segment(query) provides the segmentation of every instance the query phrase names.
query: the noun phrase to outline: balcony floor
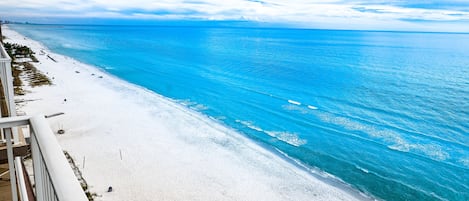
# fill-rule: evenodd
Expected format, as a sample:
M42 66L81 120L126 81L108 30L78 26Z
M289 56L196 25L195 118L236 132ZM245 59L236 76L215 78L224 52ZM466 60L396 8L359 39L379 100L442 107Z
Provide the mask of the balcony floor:
M7 173L0 177L0 201L11 201L11 190L10 186L9 173ZM0 166L0 176L8 170L8 164L3 164L1 165Z
M23 127L18 127L21 129L18 129L19 144L13 145L13 150L14 156L24 156L28 154L29 152L29 146L26 142L25 136L24 132ZM8 163L6 143L2 142L0 142L0 164Z

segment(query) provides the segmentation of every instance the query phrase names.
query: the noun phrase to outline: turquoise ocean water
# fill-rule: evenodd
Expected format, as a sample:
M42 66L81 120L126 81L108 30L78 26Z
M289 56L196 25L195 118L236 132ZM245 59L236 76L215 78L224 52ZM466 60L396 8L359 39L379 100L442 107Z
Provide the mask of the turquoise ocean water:
M12 29L41 42L53 51L95 66L113 75L161 94L215 119L283 155L287 155L306 168L327 172L363 192L385 200L469 200L469 34L312 30L291 29L235 28L211 26L89 26L54 25L9 25Z

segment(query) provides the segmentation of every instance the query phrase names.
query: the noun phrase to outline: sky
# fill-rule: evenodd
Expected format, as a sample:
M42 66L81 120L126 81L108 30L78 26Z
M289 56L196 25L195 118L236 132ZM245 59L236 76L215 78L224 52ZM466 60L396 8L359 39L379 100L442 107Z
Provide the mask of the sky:
M0 0L0 19L15 21L27 21L33 23L90 23L94 24L144 22L170 21L174 20L197 21L244 21L281 26L303 28L332 29L390 30L419 31L469 32L469 0L371 0L367 1L359 0L82 0L81 0Z

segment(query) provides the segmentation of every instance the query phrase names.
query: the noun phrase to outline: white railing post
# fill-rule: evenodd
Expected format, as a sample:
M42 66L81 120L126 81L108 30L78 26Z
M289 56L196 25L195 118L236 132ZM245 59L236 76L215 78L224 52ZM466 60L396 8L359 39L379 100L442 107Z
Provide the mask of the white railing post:
M9 166L10 180L12 197L12 201L18 201L17 191L15 171L14 164L12 139L11 132L11 128L4 128L4 132L6 136L8 162Z
M22 158L20 157L15 157L15 163L17 179L18 187L20 198L21 201L29 201L28 195L26 187L26 184L23 172L22 162Z
M43 183L44 183L42 166L43 166L42 162L43 163L35 133L34 132L30 126L31 151L33 163L34 179L35 183L36 195L36 200L39 201L44 201L44 187Z

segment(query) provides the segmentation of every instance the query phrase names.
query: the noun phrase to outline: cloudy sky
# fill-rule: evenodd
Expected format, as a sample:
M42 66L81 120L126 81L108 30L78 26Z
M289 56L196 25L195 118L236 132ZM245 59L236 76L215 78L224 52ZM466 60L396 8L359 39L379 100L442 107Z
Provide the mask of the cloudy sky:
M8 20L28 21L38 23L56 23L91 22L96 21L104 24L108 18L115 22L121 20L122 22L137 21L186 20L203 20L226 21L236 20L278 24L285 26L311 28L346 29L400 30L437 31L456 31L469 32L469 0L371 0L367 1L359 0L217 0L83 0L0 0L0 18Z

